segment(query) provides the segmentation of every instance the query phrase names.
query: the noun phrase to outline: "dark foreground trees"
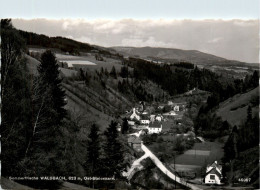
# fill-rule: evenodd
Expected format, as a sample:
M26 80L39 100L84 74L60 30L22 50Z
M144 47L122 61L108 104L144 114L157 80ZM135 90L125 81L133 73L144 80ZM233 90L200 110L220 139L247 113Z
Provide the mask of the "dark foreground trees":
M12 27L11 20L1 20L1 55L2 59L1 78L2 92L1 90L2 100L2 120L1 124L2 158L2 176L15 176L22 177L26 176L31 177L65 175L68 173L65 164L69 158L64 153L65 141L63 134L65 124L63 119L66 115L64 107L64 93L61 89L58 68L55 57L50 51L45 52L41 58L41 64L39 67L39 76L30 75L27 69L26 60L24 54L25 46L24 41L19 34L16 29ZM54 188L58 185L57 181L19 181L38 188Z
M84 164L85 170L89 176L96 177L100 176L102 174L101 157L101 152L99 128L98 127L95 123L91 126L90 133L88 136L87 147L87 156L85 166ZM95 186L95 180L91 181L93 189Z
M30 107L30 86L29 79L30 77L26 68L26 61L22 55L25 45L23 40L11 24L11 20L5 19L7 20L1 20L1 68L1 91L2 105L1 114L2 118L1 125L2 165L2 175L11 175L16 174L19 170L17 163L25 156L25 148L29 140L29 130L26 126L30 126L31 121L30 114L31 116Z
M113 121L112 120L109 126L105 132L104 131L105 139L103 148L104 150L104 167L105 165L104 171L106 175L106 176L111 177L120 178L121 176L121 174L124 168L124 164L123 149L122 145L119 140L118 136L118 132L116 127L117 125L117 123Z

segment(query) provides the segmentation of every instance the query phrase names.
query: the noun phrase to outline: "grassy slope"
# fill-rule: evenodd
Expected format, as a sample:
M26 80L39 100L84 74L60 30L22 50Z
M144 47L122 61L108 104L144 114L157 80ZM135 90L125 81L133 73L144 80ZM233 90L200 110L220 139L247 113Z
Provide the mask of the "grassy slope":
M32 57L28 55L25 55L25 57L27 60L27 66L30 73L30 74L37 75L38 73L37 68L40 63L39 61Z
M246 119L247 115L247 109L250 102L251 97L253 96L257 96L259 92L259 87L256 88L246 93L236 95L221 103L217 111L216 110L217 115L221 117L223 121L226 120L233 126L235 125L239 125L240 123L241 122ZM258 113L258 107L254 107L253 110L253 115Z
M123 65L122 66L121 61L115 59L109 58L104 57L104 61L98 61L94 58L96 57L92 55L90 56L84 56L84 60L90 61L96 64L97 65L74 65L75 68L80 68L85 69L87 68L93 71L96 70L100 71L101 67L105 68L110 72L113 66L114 66L117 71L121 71L120 70Z

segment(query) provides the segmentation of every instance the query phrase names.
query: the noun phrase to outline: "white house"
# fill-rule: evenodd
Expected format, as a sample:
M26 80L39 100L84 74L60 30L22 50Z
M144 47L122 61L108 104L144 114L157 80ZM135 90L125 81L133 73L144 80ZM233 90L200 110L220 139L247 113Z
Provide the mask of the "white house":
M141 114L141 119L140 120L141 124L147 125L151 122L150 121L148 114L143 114L142 116Z
M150 120L151 122L155 121L155 116L157 115L152 115L154 114L150 115Z
M131 120L128 120L128 125L133 126L135 125L135 121Z
M175 105L173 108L173 110L178 112L180 110L180 106L179 105Z
M221 184L222 174L222 166L217 163L217 161L216 161L212 164L207 166L205 180L205 184L219 184L217 185Z
M148 134L150 134L157 133L157 134L161 133L162 129L162 123L157 121L153 121L155 122L151 122L147 128L148 130Z
M156 115L155 120L158 121L162 121L163 120L163 116L161 114L157 114L159 115Z
M116 126L118 132L122 131L121 130L121 126L118 122L117 128Z
M174 112L176 111L171 111L167 113L162 114L165 116L173 116L178 115Z
M168 103L167 104L171 106L174 104L172 101L168 101Z
M137 112L135 108L133 108L133 112L131 116L130 114L130 120L133 120L134 118L138 120L140 120L140 116Z

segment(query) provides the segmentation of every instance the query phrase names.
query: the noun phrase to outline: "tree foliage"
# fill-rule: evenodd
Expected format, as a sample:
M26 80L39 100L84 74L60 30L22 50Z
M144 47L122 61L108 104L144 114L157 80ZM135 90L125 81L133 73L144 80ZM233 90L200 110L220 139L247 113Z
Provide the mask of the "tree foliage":
M111 121L110 125L104 133L105 137L104 146L103 144L104 156L104 170L107 176L109 177L115 176L116 178L120 178L121 176L121 174L124 168L124 164L123 149L122 145L118 138L118 132L116 127L117 125L117 123L113 121Z

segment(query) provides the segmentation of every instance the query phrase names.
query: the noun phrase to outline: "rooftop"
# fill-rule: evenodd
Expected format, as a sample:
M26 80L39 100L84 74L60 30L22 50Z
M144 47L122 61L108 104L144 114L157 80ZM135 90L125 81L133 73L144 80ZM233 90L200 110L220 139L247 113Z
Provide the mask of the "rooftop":
M162 127L162 123L157 121L153 121L155 122L151 122L149 125L150 128L161 128Z
M134 136L130 136L128 139L128 143L139 144L141 143L141 139L138 137Z
M208 172L207 171L206 175L211 174L216 174L219 178L223 177L221 175L221 173L219 173L217 169L215 167L213 168Z
M141 114L143 115L139 115L141 116L141 120L150 120L150 119L148 114Z

